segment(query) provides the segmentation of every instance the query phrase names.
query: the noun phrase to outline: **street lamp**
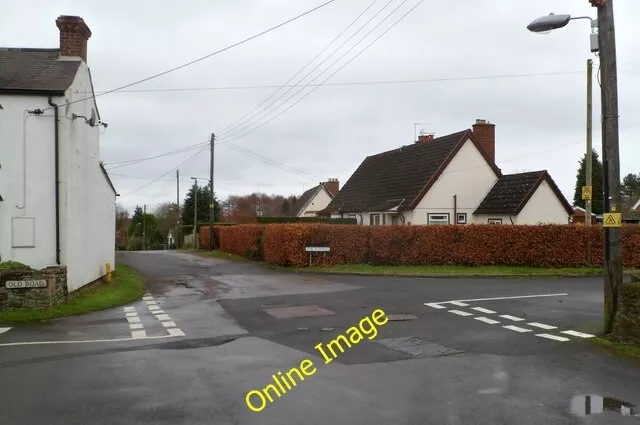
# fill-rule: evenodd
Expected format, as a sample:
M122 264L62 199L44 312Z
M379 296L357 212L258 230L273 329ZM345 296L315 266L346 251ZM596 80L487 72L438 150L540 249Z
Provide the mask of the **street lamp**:
M534 32L547 32L564 27L573 19L591 19L591 51L599 53L600 60L602 139L603 165L604 207L603 224L605 232L605 256L604 260L605 274L605 333L612 333L617 307L618 289L622 283L622 273L623 269L621 235L622 217L618 209L620 198L619 136L618 121L618 99L615 30L613 7L613 0L589 0L592 6L597 8L598 14L597 20L587 17L572 17L568 15L550 15L539 18L530 23L527 28Z

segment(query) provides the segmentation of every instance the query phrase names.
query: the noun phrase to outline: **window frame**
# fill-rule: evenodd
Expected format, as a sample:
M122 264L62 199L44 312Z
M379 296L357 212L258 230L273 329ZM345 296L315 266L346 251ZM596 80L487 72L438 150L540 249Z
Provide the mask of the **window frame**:
M488 218L488 224L503 224L503 222L502 218Z
M448 213L427 213L427 225L450 225L451 223L450 218L450 214ZM433 223L431 222L432 218L433 217L446 217L446 223L444 222L437 222Z
M375 226L380 226L381 224L381 214L379 213L374 213L370 214L370 225ZM377 218L377 225L375 222L375 218Z
M456 223L459 224L467 224L467 213L457 213L456 216ZM463 217L464 217L463 221L460 220L461 215Z

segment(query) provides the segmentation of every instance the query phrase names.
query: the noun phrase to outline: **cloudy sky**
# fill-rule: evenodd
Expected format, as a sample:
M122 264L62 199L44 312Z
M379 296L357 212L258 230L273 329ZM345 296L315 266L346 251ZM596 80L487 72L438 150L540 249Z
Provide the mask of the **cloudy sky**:
M415 123L438 136L469 128L478 117L496 123L496 159L503 172L547 169L571 202L578 162L584 151L586 98L586 60L589 56L589 21L578 20L561 30L543 36L526 31L526 25L534 18L552 12L596 16L587 0L484 0L419 1L415 0L338 0L324 8L247 43L177 71L98 99L102 119L109 124L101 139L101 153L125 207L176 200L175 169L180 165L182 195L192 183L190 177L208 177L208 152L194 146L207 142L212 131L219 135L215 153L215 191L220 197L257 191L287 195L298 193L330 177L345 182L366 156L412 143ZM24 0L13 2L2 0L0 7L0 45L8 47L58 47L57 15L83 16L93 33L87 51L96 91L106 91L189 62L265 30L324 2L320 0L186 0L179 2L136 1ZM619 77L622 174L640 172L640 56L640 40L634 27L640 11L638 0L615 0ZM601 152L599 90L594 86L594 147ZM189 150L126 166L125 161L159 155L185 148ZM276 91L287 82L299 85ZM371 45L343 69L338 69ZM410 14L394 23L417 4ZM368 10L345 31L368 6Z

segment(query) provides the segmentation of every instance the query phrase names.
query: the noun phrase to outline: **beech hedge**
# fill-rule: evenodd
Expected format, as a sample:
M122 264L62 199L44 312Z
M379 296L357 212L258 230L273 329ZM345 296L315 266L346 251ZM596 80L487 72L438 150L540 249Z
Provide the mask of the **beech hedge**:
M386 226L366 226L330 224L271 224L267 225L242 225L220 228L220 250L266 261L270 264L284 266L303 266L308 264L308 255L305 251L305 246L330 246L331 252L314 254L313 265L360 264L387 265L496 265L558 267L574 267L588 265L589 244L592 265L602 265L604 256L604 232L601 226L544 225L536 226L512 225L419 226L400 225ZM622 229L623 259L625 267L640 267L640 225L624 225Z

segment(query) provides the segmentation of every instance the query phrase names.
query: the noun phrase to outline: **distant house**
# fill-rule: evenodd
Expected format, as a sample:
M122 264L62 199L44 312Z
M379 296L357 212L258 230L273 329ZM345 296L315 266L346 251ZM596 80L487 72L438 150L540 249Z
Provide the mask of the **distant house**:
M325 182L323 182L312 188L307 190L297 199L295 204L292 206L290 214L291 216L300 217L316 217L318 212L326 208L338 192L339 190L339 181L333 178Z
M423 135L413 144L367 157L361 164L332 201L320 214L333 217L356 218L360 224L371 225L405 224L424 225L469 224L474 223L497 224L528 224L551 223L567 224L574 211L547 171L541 171L504 175L495 163L495 125L484 120L477 120L472 128L437 138L432 135Z
M0 261L15 260L36 268L59 265L67 267L67 288L71 292L105 275L108 262L113 268L115 257L115 210L116 192L105 169L101 166L99 140L102 123L95 99L91 75L87 62L87 42L92 33L82 18L73 16L60 16L56 21L59 32L59 48L0 48L0 220Z
M587 221L585 219L586 213L585 209L574 205L573 210L573 214L571 218L571 222L575 224L583 224ZM591 224L595 224L599 222L599 218L595 213L591 213Z

